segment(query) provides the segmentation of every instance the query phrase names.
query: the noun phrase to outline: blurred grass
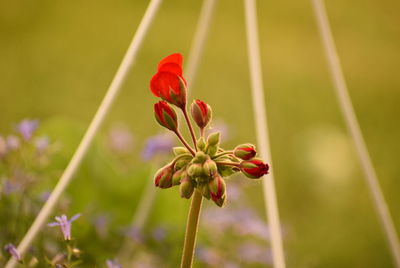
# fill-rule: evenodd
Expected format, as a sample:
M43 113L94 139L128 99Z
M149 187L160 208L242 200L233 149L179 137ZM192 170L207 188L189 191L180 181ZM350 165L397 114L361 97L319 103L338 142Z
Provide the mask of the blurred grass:
M262 60L268 112L280 210L286 235L285 243L290 267L391 267L391 260L338 108L317 32L309 1L290 1L272 2L258 1ZM87 126L107 88L147 5L147 1L36 1L32 3L20 0L5 3L0 10L0 96L1 103L0 131L6 131L14 123L26 117L37 118L45 122L54 118L65 118L82 126L81 131ZM391 0L373 1L327 1L328 13L355 109L382 186L398 229L400 229L399 163L400 143L399 106L400 96L399 63L400 31L399 2ZM227 143L227 148L237 143L255 141L246 53L242 1L219 0L217 12L195 84L192 96L209 102L213 108L215 117L224 119L234 132L233 139ZM126 121L134 132L138 144L161 129L153 119L152 105L156 100L148 91L148 83L160 58L172 52L188 53L201 1L165 1L140 52L136 63L107 121L105 128L115 121ZM80 194L80 188L86 185L85 190L100 180L104 185L104 194L112 197L107 181L111 175L100 178L86 178L83 167L69 190L82 206L93 196ZM161 199L173 206L183 203L173 191L163 191ZM164 206L156 211L154 221L166 221L172 214ZM257 192L254 203L262 214L261 191ZM75 147L63 148L67 160ZM320 157L333 165L327 166L318 164ZM121 216L122 221L129 219L129 212ZM87 162L96 153L91 150ZM185 208L182 204L181 212L184 218ZM138 197L132 196L133 204ZM103 205L114 206L106 201Z

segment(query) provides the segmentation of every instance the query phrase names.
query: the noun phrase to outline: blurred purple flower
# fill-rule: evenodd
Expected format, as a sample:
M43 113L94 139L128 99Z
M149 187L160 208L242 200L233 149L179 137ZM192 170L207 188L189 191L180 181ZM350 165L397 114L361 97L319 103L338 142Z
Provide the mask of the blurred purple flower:
M143 160L148 161L152 159L156 154L167 154L171 152L171 150L175 143L174 144L174 139L172 135L168 134L159 134L161 135L156 135L149 138L146 142L143 150L141 155Z
M38 120L32 120L26 119L22 121L16 126L16 130L21 134L24 139L25 140L27 141L31 139L35 130L37 129L39 124Z
M268 241L270 239L270 235L268 227L251 209L229 209L223 213L217 209L210 209L206 210L203 214L203 219L206 225L211 230L215 232L224 233L229 229L233 230L235 234L241 235L243 236L247 235L251 235Z
M225 263L224 262L223 268L240 268L240 266L236 263L229 261Z
M5 195L9 195L17 192L21 190L22 188L22 186L17 182L10 181L7 177L3 177L2 180L3 181L2 190L4 194Z
M18 137L14 135L9 135L7 138L7 149L12 151L18 149L20 145L20 141Z
M37 138L35 142L36 149L37 149L39 153L42 153L48 148L49 144L49 138L45 136L40 136L42 137Z
M51 227L58 226L60 226L62 232L65 240L71 240L71 223L81 216L81 214L76 214L69 220L68 220L66 215L56 216L55 219L57 222L48 223L47 225Z
M6 251L16 259L19 261L22 259L21 256L14 245L10 243L6 245L5 244L4 250Z
M265 246L253 243L247 243L239 246L238 251L238 253L237 251L239 257L243 262L258 263L266 264L271 265L272 263L272 258L271 251Z
M128 153L132 151L133 150L134 142L133 136L132 134L126 126L122 124L118 124L111 129L109 133L109 137L108 137L110 148L114 151L118 153Z
M122 268L122 266L115 261L111 260L107 260L106 262L107 268Z
M196 256L197 256L198 260L210 266L214 267L218 267L218 265L221 260L220 254L215 250L213 249L202 247L198 247L195 252Z
M167 232L165 228L161 227L158 227L153 230L152 235L155 240L159 242L165 239L167 235Z
M134 227L130 227L126 232L126 235L135 242L139 243L143 243L144 241L143 235L137 227L133 226Z
M94 225L96 232L101 238L105 238L106 237L108 233L109 217L108 215L102 214L97 216L96 216L94 220Z

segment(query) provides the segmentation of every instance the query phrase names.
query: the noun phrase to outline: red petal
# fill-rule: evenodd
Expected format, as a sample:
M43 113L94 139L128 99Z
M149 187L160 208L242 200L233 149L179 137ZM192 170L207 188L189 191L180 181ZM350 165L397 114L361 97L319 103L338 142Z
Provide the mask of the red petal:
M158 72L169 72L177 75L182 76L182 67L179 65L175 63L167 63L160 66L159 65Z
M176 95L179 95L180 93L179 77L176 75L172 73L166 72L160 72L153 76L150 83L150 87L154 95L158 97L162 96L161 97L168 101L170 101L170 88L174 91Z
M161 60L158 66L158 71L160 71L161 67L165 64L171 63L176 64L181 68L182 66L183 57L182 56L180 53L175 53L168 56Z

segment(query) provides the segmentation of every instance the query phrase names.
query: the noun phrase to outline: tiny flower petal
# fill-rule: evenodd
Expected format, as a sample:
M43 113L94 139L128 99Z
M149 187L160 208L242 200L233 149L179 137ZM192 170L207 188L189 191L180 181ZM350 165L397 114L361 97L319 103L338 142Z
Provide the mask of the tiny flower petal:
M174 64L182 68L183 57L182 56L180 53L175 53L168 56L161 60L158 66L158 71L159 71L168 64ZM180 73L179 75L181 75Z

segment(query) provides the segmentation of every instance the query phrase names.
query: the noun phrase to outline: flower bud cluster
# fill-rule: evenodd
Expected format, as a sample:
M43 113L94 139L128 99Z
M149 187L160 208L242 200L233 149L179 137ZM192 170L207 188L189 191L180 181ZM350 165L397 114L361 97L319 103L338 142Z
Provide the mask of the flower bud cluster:
M190 105L190 114L200 131L200 138L196 138L189 118L186 111L186 82L182 75L182 56L178 54L172 54L162 60L158 66L158 70L150 82L150 88L154 95L163 99L154 105L154 111L157 122L164 127L174 132L178 137L184 146L172 148L176 158L171 162L156 172L154 180L155 186L163 189L178 185L181 197L189 199L195 191L199 191L203 197L213 201L217 205L222 207L227 199L225 178L239 171L249 178L254 179L259 178L268 173L269 166L256 156L255 146L251 144L241 144L231 151L226 151L220 147L220 132L211 133L207 138L203 135L205 128L210 124L212 117L212 108L206 103L197 99ZM177 116L170 103L182 110L190 131L194 145L194 149L188 144L179 131Z

